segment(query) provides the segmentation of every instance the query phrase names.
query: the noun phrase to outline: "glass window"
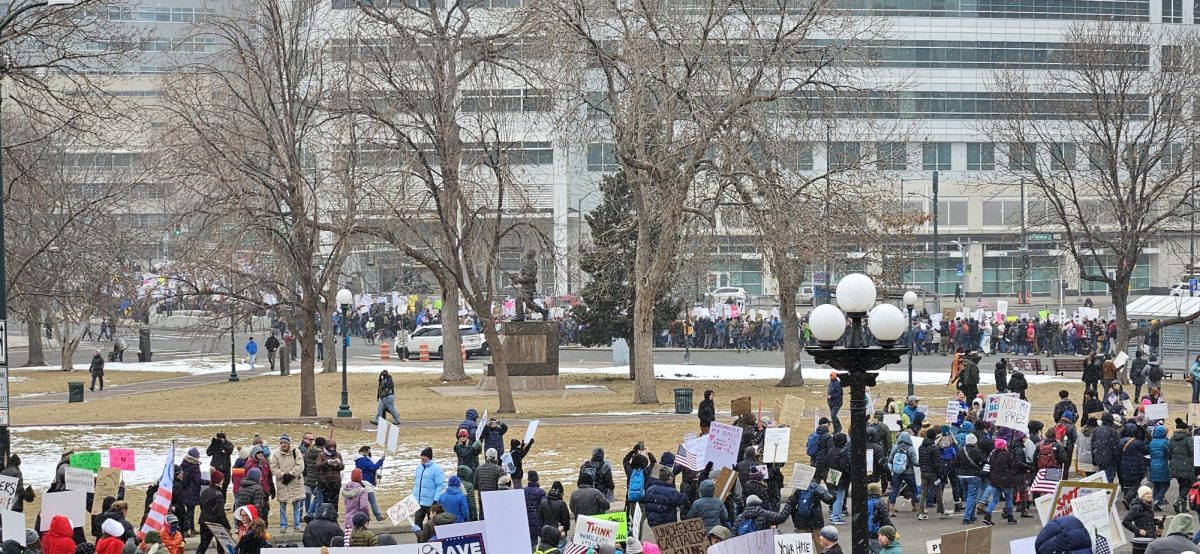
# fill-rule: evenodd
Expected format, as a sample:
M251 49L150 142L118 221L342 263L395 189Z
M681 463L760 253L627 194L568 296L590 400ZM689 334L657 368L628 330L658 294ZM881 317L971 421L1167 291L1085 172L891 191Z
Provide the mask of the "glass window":
M906 143L900 142L884 142L877 144L877 158L876 165L878 170L907 170L907 158Z
M594 143L587 146L587 170L607 172L618 170L618 164L616 160L616 145L612 143Z
M992 226L1019 227L1021 216L1021 204L1020 199L989 199L983 201L983 226Z
M1143 254L1138 256L1130 281L1130 291L1145 292L1149 290L1150 284L1150 262L1148 254ZM1089 294L1109 294L1107 283L1090 281L1080 279L1080 291ZM1083 269L1083 274L1098 275L1100 271L1094 260L1088 260ZM1110 256L1101 256L1106 271L1112 272L1115 260Z
M1183 19L1182 0L1162 0L1162 23L1182 23Z
M1051 154L1050 165L1052 170L1063 170L1074 169L1076 166L1076 145L1073 143L1051 143Z
M1183 148L1181 143L1172 143L1164 146L1162 157L1162 163L1163 169L1170 170L1177 170L1183 161Z
M968 225L968 201L965 199L939 199L938 206L938 218L939 226L964 226Z
M967 171L987 171L995 169L994 143L967 143Z
M904 284L918 286L932 292L933 288L934 263L932 256L912 259L909 264L903 278ZM938 277L938 287L940 294L951 295L955 292L955 285L963 282L964 277L958 274L958 266L961 260L955 255L947 254L939 257L938 262L941 271Z
M785 141L782 145L784 149L781 155L781 162L783 166L795 171L808 171L813 170L814 166L813 147L811 143L796 141Z
M860 164L861 152L861 144L856 142L833 142L828 144L828 156L827 165L830 170L835 170L848 169L856 167Z
M610 104L607 95L603 92L587 92L585 96L585 103L587 110L587 119L608 119L610 111Z
M1059 274L1056 259L1052 256L1029 256L1029 267L1027 271L1022 272L1023 258L1019 252L1012 252L1006 257L985 257L983 264L983 294L1015 295L1021 291L1021 280L1024 275L1026 290L1034 294L1050 294L1058 284Z
M922 157L923 159L922 168L927 171L938 170L949 171L951 168L951 143L924 143L922 146Z
M1019 143L1010 143L1008 151L1008 168L1011 170L1024 170L1033 169L1036 157L1036 150L1034 144Z

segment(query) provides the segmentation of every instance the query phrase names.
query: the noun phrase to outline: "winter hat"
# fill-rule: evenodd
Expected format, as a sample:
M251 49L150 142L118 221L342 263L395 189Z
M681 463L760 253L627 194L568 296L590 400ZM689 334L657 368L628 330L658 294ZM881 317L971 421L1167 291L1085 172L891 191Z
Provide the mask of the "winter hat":
M177 516L173 514L168 514L166 520L167 524L178 524L179 520Z
M162 537L160 532L156 530L151 530L146 533L144 537L143 542L149 544L163 544Z
M192 447L188 450L187 455L194 458L199 458L200 454L199 450L195 447Z
M723 540L728 540L732 535L731 531L727 528L723 526L718 525L709 530L708 535L711 536L715 536Z
M497 451L493 448L488 448L485 452L485 456L486 460L495 462L497 459Z
M978 442L978 437L973 434L967 434L965 438L965 445L976 445Z
M362 475L362 470L356 467L351 474L351 481L361 483L363 478Z
M458 438L459 437L464 437L468 436L468 431L465 429L459 429L457 433Z
M246 477L252 481L256 482L260 482L261 478L261 470L255 466L246 472Z
M994 446L996 450L1006 450L1008 444L1006 440L1001 438L996 438L994 441Z
M512 480L510 476L506 474L507 475L503 475L498 479L497 484L501 486L506 485L511 486Z
M425 447L421 452L421 457L425 457L431 459L433 459L433 451L431 447Z
M282 434L279 439L279 443L282 444L282 443L286 443L290 445L292 441L291 441L290 437L286 434Z
M542 544L549 546L557 546L561 538L561 534L558 528L548 525L543 525L539 534Z
M1196 518L1189 513L1182 513L1171 517L1168 521L1163 533L1165 536L1173 534L1184 534L1190 539L1196 531Z
M895 528L891 525L887 525L880 528L878 532L878 535L886 537L891 541L895 541L897 537L897 532Z
M750 495L746 500L746 507L752 506L761 505L762 503L761 499L756 495Z
M211 468L210 471L210 484L214 485L218 485L224 481L225 476L222 472L215 468Z
M105 520L101 526L102 531L106 534L113 537L121 537L125 531L124 526L119 522L110 518Z
M1187 429L1187 424L1180 418L1176 418L1175 421L1175 427L1176 429L1185 430Z
M448 486L457 488L461 486L461 479L456 475L449 477Z
M819 426L827 425L831 423L830 422L829 418L825 417L821 417L819 420Z
M765 474L760 470L763 469L759 466L754 466L756 467L752 468L749 476L750 480L754 480L759 481L765 480Z
M529 470L527 480L530 485L535 485L539 483L539 474L534 470Z
M836 542L839 540L839 533L837 528L831 525L827 525L820 530L819 535L823 538L829 541Z
M868 483L867 490L869 495L873 494L877 496L882 496L882 488L879 482Z
M354 515L352 522L355 528L361 528L366 526L369 520L369 517L366 513L360 512Z
M1146 496L1152 496L1153 492L1151 488L1147 486L1142 486L1138 488L1137 493L1138 498L1140 499Z
M1074 413L1069 410L1065 410L1060 419L1060 421L1074 422Z
M589 473L581 473L578 480L578 484L581 486L591 486L593 483L593 479Z
M36 530L27 528L25 531L26 543L27 547L32 546L39 543L41 538L40 535Z
M561 497L564 493L564 488L560 481L554 481L550 488L550 493L557 493Z
M625 554L643 554L643 549L641 543L637 539L633 538L628 538L626 542L626 547L624 551Z

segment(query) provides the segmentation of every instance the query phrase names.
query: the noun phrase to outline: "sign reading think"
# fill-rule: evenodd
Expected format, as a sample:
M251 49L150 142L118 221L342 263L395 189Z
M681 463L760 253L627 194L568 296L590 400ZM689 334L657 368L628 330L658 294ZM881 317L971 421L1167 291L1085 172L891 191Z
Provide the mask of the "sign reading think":
M135 452L133 449L119 448L109 448L109 467L116 469L130 471L135 471Z
M90 470L95 473L101 466L101 452L80 452L71 454L69 460L70 467Z
M752 402L752 397L741 397L731 401L731 416L735 418L745 414L749 414L753 413Z
M741 444L743 430L738 427L717 422L712 422L709 431L705 458L707 462L712 462L714 468L733 467L737 462L738 451Z
M602 520L580 514L577 519L573 541L579 544L595 547L606 544L615 546L617 533L619 525L615 522Z
M703 554L707 552L708 543L702 519L696 518L653 527L653 532L657 544L664 554Z
M791 428L769 428L765 430L764 441L763 461L766 463L785 463L788 459Z

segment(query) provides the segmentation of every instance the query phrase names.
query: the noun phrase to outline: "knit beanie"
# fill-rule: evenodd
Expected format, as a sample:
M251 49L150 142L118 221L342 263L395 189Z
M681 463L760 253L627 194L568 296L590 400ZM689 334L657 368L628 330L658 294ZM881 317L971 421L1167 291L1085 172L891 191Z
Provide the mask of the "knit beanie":
M630 537L626 541L626 547L623 554L643 554L643 549L641 543L635 538Z
M195 447L191 447L187 452L187 455L194 458L199 458L200 454L199 450Z
M361 483L363 479L362 470L356 467L351 474L351 481Z
M839 533L837 528L831 525L827 525L821 529L819 535L823 538L829 541L836 542L839 540Z
M433 451L431 447L425 447L421 452L421 457L425 457L431 459L433 459Z
M255 466L246 472L246 477L252 481L256 482L260 482L261 478L261 470Z
M880 528L878 532L878 535L885 537L889 539L889 541L895 541L897 537L897 530L892 526L888 525Z
M461 486L461 479L456 475L449 477L448 486L457 488Z

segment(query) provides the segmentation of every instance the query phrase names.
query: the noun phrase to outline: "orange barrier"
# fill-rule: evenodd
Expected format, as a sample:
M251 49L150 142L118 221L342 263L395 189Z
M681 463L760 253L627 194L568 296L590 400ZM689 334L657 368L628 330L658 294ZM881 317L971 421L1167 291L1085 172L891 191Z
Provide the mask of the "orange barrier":
M380 359L385 361L390 359L390 343L385 340L381 340L380 345Z
M428 344L422 343L419 347L419 361L424 362L428 362L430 361Z

